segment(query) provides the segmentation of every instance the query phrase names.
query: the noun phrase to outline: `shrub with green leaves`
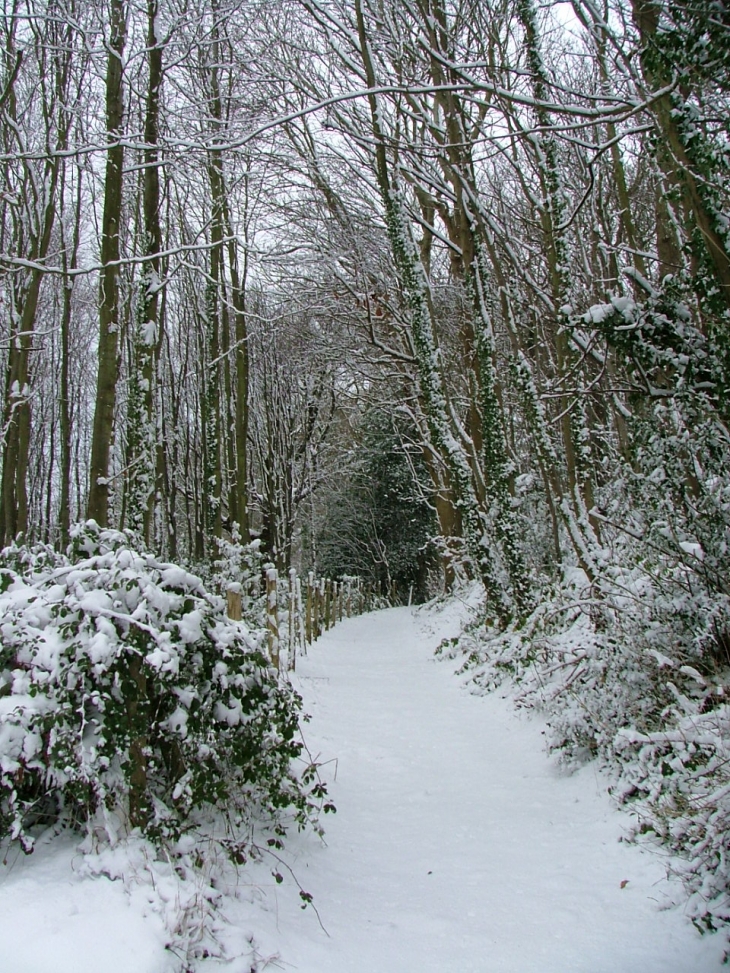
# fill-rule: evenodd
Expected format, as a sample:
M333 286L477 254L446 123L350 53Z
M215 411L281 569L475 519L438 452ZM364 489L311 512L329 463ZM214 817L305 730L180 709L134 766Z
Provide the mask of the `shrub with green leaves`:
M139 549L132 534L101 529L92 521L75 528L67 558L47 548L8 547L0 558L0 836L19 840L28 851L32 846L32 827L63 810L79 821L94 819L103 824L111 838L136 826L155 840L180 834L192 820L193 812L206 807L222 811L240 823L266 818L281 832L284 814L302 824L314 821L325 790L311 765L298 774L293 770L302 748L297 734L301 700L288 683L281 681L260 649L260 634L226 618L223 600L205 590L200 579Z

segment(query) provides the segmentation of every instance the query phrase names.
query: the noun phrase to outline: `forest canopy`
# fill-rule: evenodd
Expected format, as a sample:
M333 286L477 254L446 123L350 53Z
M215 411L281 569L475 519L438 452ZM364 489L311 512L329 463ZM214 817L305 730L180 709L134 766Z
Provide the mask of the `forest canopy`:
M609 562L634 563L652 552L690 572L706 589L725 593L728 348L728 10L723 2L460 3L172 2L79 4L54 1L3 6L1 232L4 395L0 531L5 544L22 538L66 545L71 523L91 517L102 526L135 529L159 554L204 567L237 522L245 540L257 535L277 567L315 568L343 503L382 527L381 499L363 494L361 473L370 461L374 408L393 414L415 506L427 504L426 532L441 554L429 591L465 572L482 579L497 615L505 620L535 604L541 588L575 563L594 581ZM389 558L402 557L396 535Z

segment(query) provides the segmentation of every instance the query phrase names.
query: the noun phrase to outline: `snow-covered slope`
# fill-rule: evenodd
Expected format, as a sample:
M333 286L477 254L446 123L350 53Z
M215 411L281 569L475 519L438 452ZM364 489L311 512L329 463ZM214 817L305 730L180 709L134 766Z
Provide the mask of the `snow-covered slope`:
M307 747L323 761L338 815L326 818L326 847L313 835L291 837L285 856L301 886L312 895L324 930L312 908L302 909L297 885L283 866L284 883L273 882L270 865L247 870L222 902L226 922L218 931L230 961L204 960L196 969L250 973L253 935L259 961L254 967L313 973L710 973L721 970L721 937L701 937L671 901L682 889L665 881L665 863L653 853L620 842L625 819L609 805L604 782L590 766L568 777L543 751L540 722L516 716L505 698L471 696L444 664L433 660L433 650L443 636L455 634L455 612L412 611L403 607L345 621L315 644L295 675L313 721L305 728ZM149 895L123 896L120 882L81 877L70 869L68 846L62 841L27 860L12 860L0 872L0 970L10 973L161 973L173 966L163 952L161 922ZM63 964L65 954L74 955L73 967Z

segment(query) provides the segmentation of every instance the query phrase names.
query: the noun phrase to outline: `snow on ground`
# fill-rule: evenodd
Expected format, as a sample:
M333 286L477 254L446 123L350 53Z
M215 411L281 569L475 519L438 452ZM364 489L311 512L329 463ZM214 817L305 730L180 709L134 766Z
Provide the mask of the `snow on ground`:
M158 916L141 907L141 903L127 895L121 882L104 879L81 879L82 859L77 850L78 840L64 834L49 844L40 843L31 856L26 858L17 848L7 856L7 865L0 868L0 972L5 973L161 973L165 939L163 927Z
M711 973L721 970L723 937L700 937L672 900L682 889L666 880L665 862L656 853L620 842L628 819L613 809L605 794L606 784L590 766L569 776L545 753L539 720L518 717L501 696L475 697L450 673L450 664L433 661L434 646L457 630L453 605L440 612L393 609L345 621L314 644L295 677L313 721L305 728L307 747L322 760L338 815L325 817L326 846L313 835L290 836L285 857L302 888L313 895L323 930L312 907L302 910L298 887L284 867L281 886L271 876L271 864L246 870L225 901L226 925L218 931L231 961L202 960L195 970L251 973L251 933L256 938L258 969L319 973ZM160 917L142 895L126 896L121 883L80 877L68 839L62 839L0 869L0 972L11 973L164 973L169 967Z

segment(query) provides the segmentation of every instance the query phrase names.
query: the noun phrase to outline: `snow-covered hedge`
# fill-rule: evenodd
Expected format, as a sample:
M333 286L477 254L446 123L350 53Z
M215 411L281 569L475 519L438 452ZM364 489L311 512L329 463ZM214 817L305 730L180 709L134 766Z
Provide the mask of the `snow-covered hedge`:
M313 816L325 790L310 766L298 777L291 767L302 750L297 733L301 700L286 682L281 682L259 648L259 635L226 618L223 600L207 592L198 578L137 549L132 536L87 523L75 529L67 557L46 548L9 547L0 556L0 832L31 847L33 827L62 812L83 820L96 819L112 838L136 825L153 838L179 834L195 809L210 805L241 821L263 816L277 820L285 810L302 824Z
M691 915L702 928L730 920L730 669L727 648L730 629L730 599L699 585L689 563L669 559L629 570L607 569L599 583L591 585L578 569L548 593L530 617L499 633L482 620L440 651L452 657L466 652L465 671L469 671L476 691L489 691L507 679L513 681L517 704L540 709L548 720L550 747L571 762L597 757L615 778L614 796L636 814L636 833L657 835L677 856L674 869L682 875L691 898Z
M265 561L260 538L246 544L242 542L239 525L235 521L231 526L231 540L223 538L215 539L219 554L213 564L214 571L211 578L211 588L224 595L231 586L241 593L243 617L256 627L262 629L266 627L267 621L265 587L262 583Z

